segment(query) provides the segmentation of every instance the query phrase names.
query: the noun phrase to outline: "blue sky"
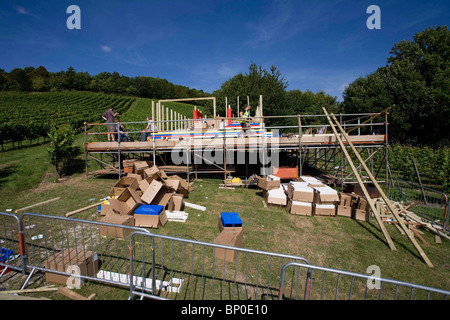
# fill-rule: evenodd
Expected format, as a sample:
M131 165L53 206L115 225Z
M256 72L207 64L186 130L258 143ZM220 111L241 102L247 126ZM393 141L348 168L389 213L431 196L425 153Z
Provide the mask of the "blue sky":
M183 1L175 0L153 1L116 1L90 0L54 1L32 0L24 1L2 0L0 4L0 67L8 71L16 67L44 66L51 72L65 70L70 66L94 75L104 71L117 72L130 77L145 76L165 78L174 83L210 92L220 88L221 84L238 73L246 73L252 62L268 70L274 64L289 83L288 90L298 89L316 92L322 90L341 99L344 87L357 78L373 72L385 63L393 44L405 40L411 40L414 34L434 25L448 25L450 1L367 1L363 0L331 1L320 0L290 1ZM81 30L70 30L66 27L67 7L74 4L81 8ZM369 30L365 24L370 15L365 10L373 4L381 8L381 30Z

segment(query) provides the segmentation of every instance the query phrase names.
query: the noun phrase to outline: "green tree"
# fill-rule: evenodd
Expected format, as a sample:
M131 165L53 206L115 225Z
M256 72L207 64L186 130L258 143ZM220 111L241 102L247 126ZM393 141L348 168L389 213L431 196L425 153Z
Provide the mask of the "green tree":
M450 84L449 80L450 68L449 52L450 46L450 33L445 26L429 27L422 32L414 34L413 41L402 41L394 45L390 52L391 56L387 58L387 64L368 76L356 79L344 92L344 99L342 106L344 112L378 112L388 107L392 107L389 119L389 132L392 140L402 143L407 143L436 146L441 145L448 145L450 141L448 136L450 111Z
M50 131L48 135L50 139L50 143L47 149L50 163L53 165L58 176L58 179L62 177L64 173L64 169L71 160L76 156L78 152L78 148L73 145L74 139L74 129L69 125L61 125L60 127L54 128Z

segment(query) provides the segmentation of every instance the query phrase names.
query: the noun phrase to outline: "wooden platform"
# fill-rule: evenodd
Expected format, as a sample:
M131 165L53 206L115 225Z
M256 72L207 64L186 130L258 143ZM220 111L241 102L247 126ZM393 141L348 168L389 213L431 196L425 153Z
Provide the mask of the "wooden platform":
M160 151L170 151L175 148L201 148L205 147L222 149L224 145L228 148L242 149L254 146L263 142L262 137L247 137L243 138L216 138L190 139L186 141L185 139L169 140L158 140L146 142L139 141L137 142L94 142L84 143L83 146L87 152L147 152L155 150ZM301 146L340 146L334 134L312 134L301 136ZM269 149L279 147L289 149L289 148L296 149L299 145L299 139L297 135L292 137L264 138L264 143ZM358 145L377 145L384 144L386 140L386 135L351 135L350 137L353 144Z

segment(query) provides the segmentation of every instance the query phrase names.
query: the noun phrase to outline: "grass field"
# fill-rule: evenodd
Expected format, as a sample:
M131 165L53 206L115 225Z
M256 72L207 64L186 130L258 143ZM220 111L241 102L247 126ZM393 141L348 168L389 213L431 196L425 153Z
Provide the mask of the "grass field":
M166 226L160 229L151 229L152 233L206 242L212 242L218 234L217 217L220 212L229 211L238 212L244 224L244 238L243 247L253 249L304 257L314 265L340 269L366 274L367 268L373 264L380 267L382 277L443 289L450 290L450 253L449 242L443 238L442 244L436 244L432 235L425 231L423 235L429 246L421 245L435 267L430 269L421 259L412 244L391 225L386 226L397 248L396 252L390 250L374 218L368 222L361 222L343 217L305 217L288 214L283 207L264 206L260 189L253 188L219 189L220 179L205 175L193 183L194 190L186 201L208 207L206 212L186 208L190 218L184 223L178 222L168 222ZM110 188L115 182L115 178L86 178L84 172L84 154L80 156L71 168L70 173L64 180L57 182L55 173L47 160L46 144L39 144L0 153L0 211L13 210L56 197L62 198L51 203L33 208L31 212L52 215L63 216L67 212L89 205L108 195ZM92 293L97 293L97 299L126 299L129 293L127 289L112 287L90 282L84 284L77 292L86 296ZM22 275L6 276L1 279L1 286L10 289L18 289L25 279ZM81 219L97 221L97 209L93 208L72 217ZM54 299L66 299L58 293L30 294L30 296L44 296ZM45 278L38 278L29 284L31 288L45 285ZM76 144L81 145L84 138L81 134L76 136ZM133 113L133 107L149 105L138 101L129 109Z

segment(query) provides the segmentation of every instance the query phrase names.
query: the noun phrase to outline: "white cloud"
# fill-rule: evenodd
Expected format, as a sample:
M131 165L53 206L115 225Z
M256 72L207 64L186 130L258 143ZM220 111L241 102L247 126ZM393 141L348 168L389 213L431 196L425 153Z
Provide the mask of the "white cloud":
M112 48L109 46L105 45L101 45L101 50L105 52L111 52Z
M36 17L36 15L32 13L25 8L21 6L14 6L15 11L20 14L25 15Z

